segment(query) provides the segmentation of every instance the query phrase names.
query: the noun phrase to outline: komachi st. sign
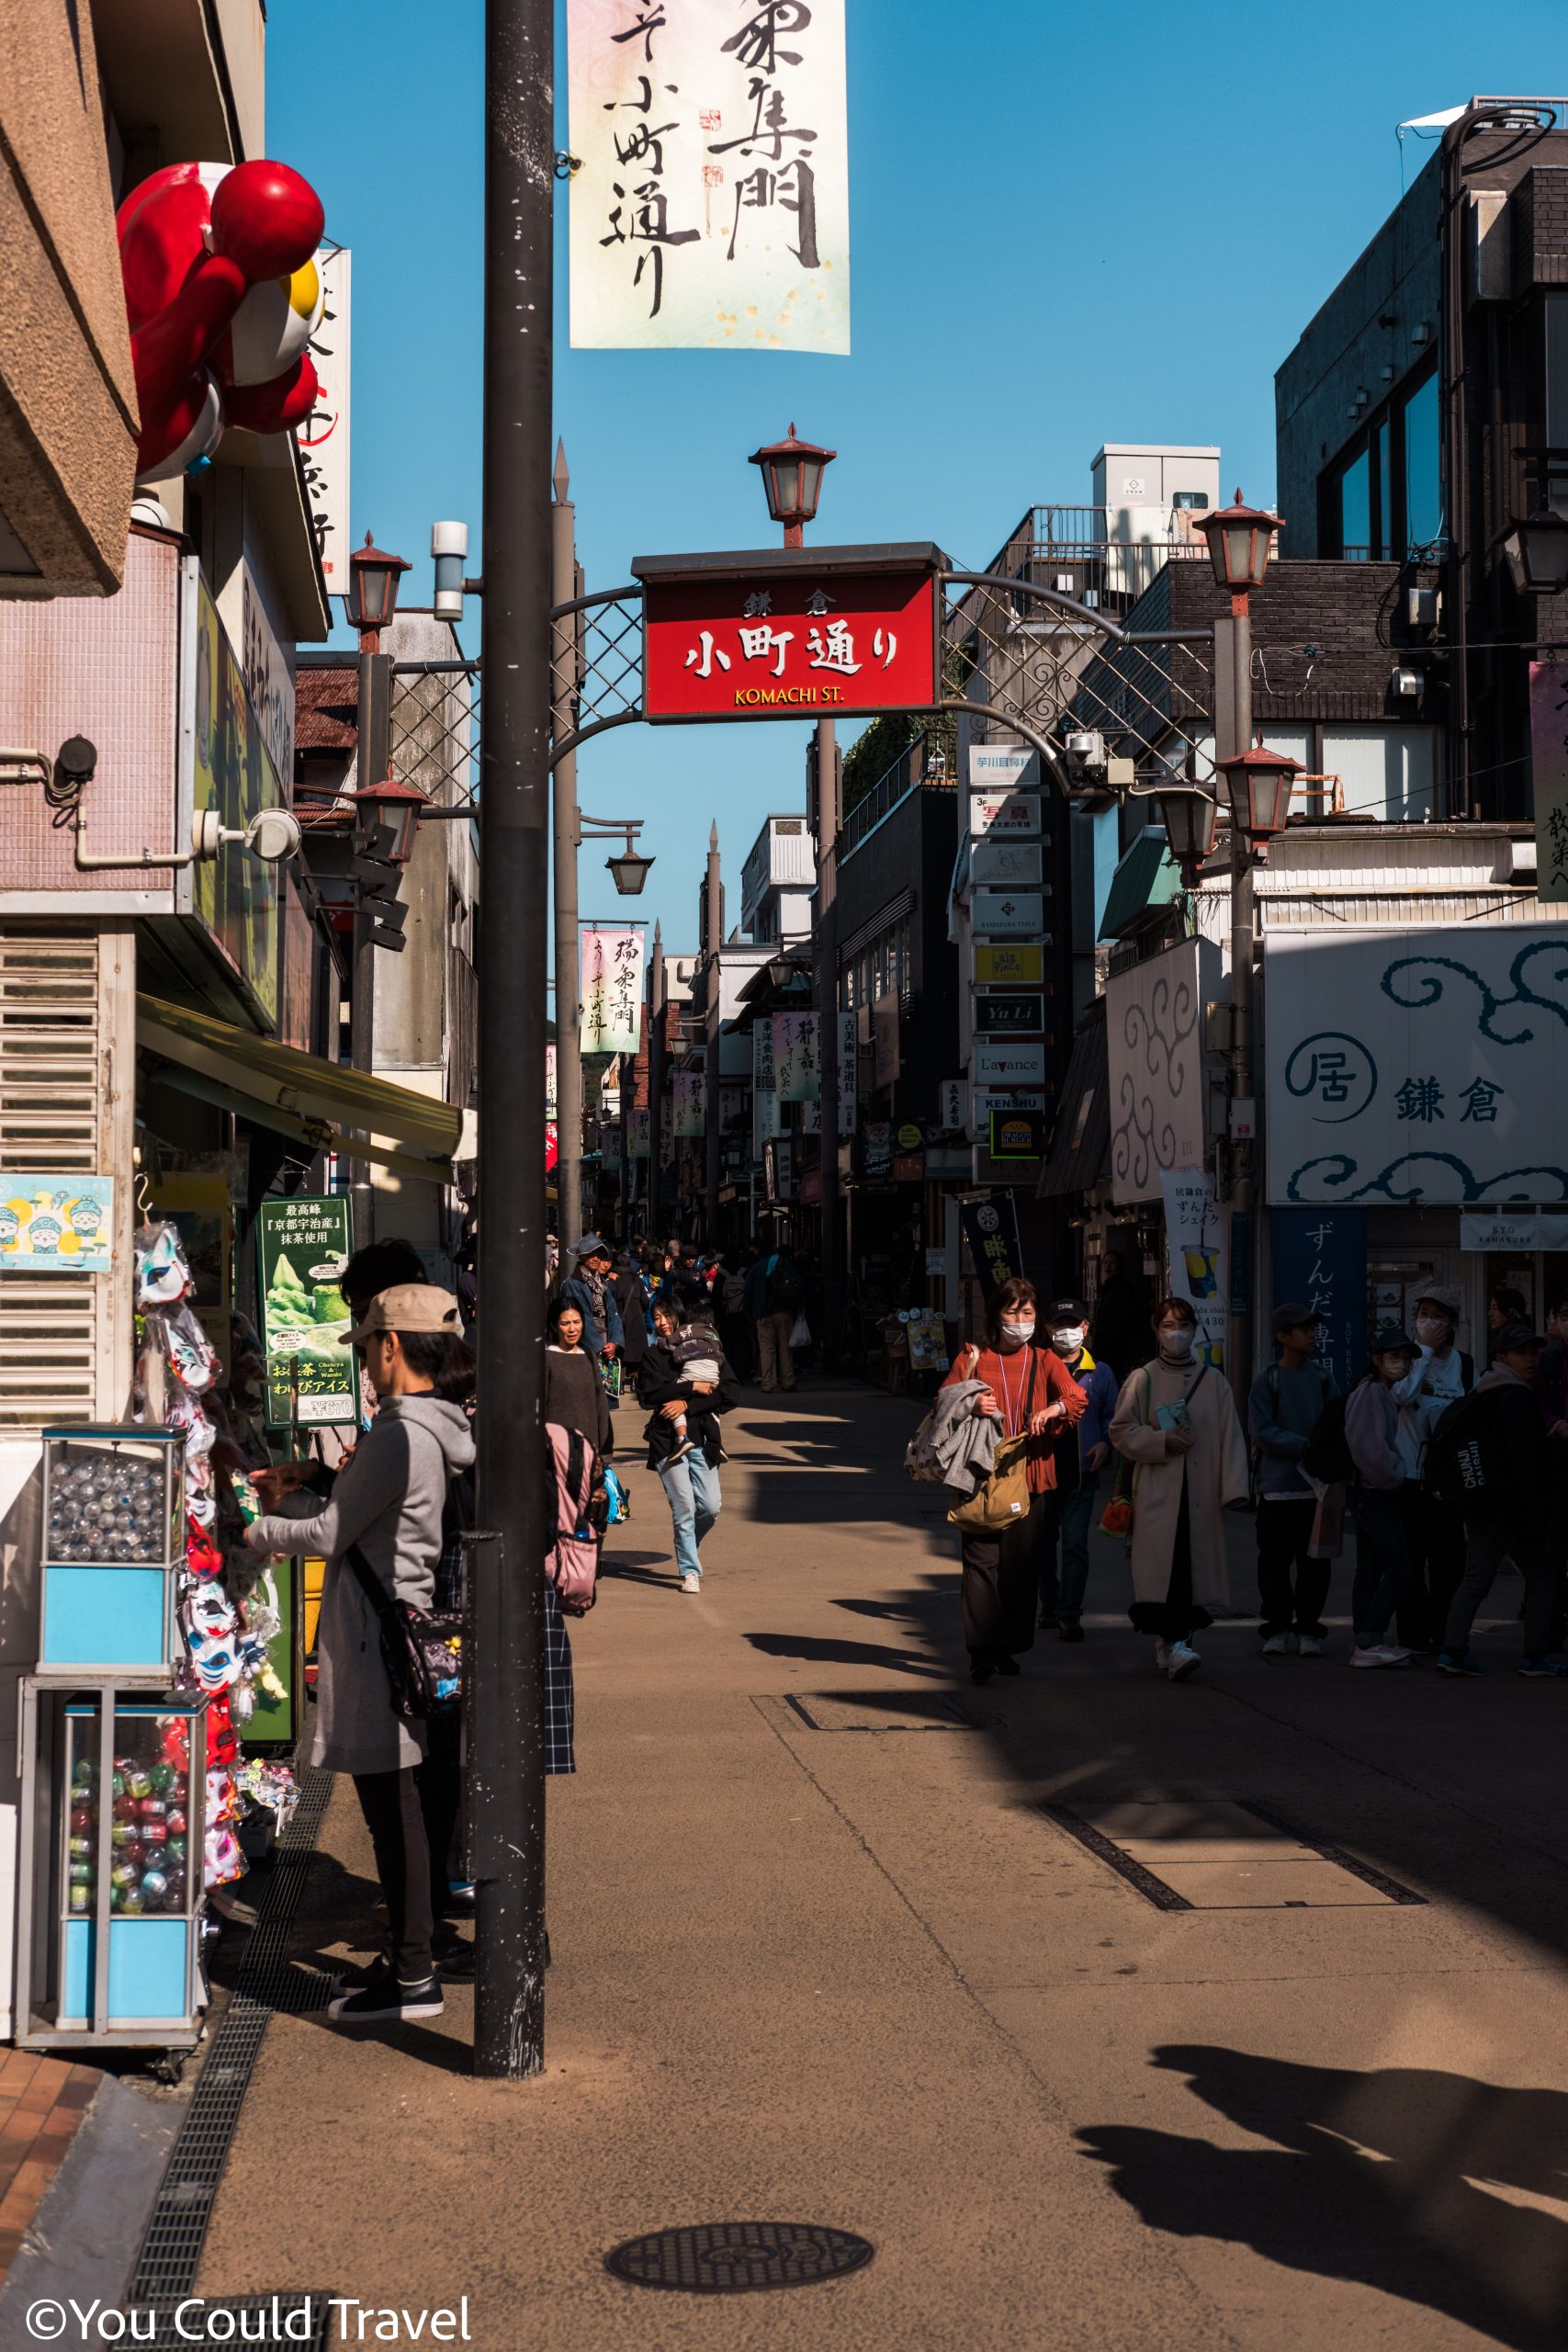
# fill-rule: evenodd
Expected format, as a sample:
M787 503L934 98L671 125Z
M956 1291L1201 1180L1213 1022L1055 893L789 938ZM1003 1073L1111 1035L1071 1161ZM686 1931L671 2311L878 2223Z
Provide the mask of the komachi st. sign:
M641 559L631 567L645 593L645 717L652 723L744 718L824 716L933 708L939 697L942 553L932 546L918 545Z

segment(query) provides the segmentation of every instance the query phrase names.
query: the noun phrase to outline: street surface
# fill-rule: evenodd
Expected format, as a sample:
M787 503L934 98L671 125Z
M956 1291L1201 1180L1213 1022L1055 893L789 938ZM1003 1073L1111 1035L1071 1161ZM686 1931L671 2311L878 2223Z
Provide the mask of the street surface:
M991 2349L1154 2352L1154 2347L1559 2347L1568 2328L1568 1973L1564 1968L1564 1691L1516 1679L1517 1580L1500 1580L1478 1647L1496 1669L1482 1683L1348 1670L1343 1573L1331 1603L1334 1656L1264 1662L1251 1622L1201 1635L1201 1676L1172 1688L1127 1624L1120 1550L1099 1540L1083 1647L1042 1634L1021 1679L972 1689L958 1633L956 1553L932 1489L908 1484L900 1459L919 1406L820 1385L746 1403L727 1426L726 1508L696 1599L675 1589L662 1491L638 1464L594 1614L576 1631L579 1778L550 1785L548 2075L522 2088L468 2077L471 1991L452 1990L438 2025L346 2037L315 2016L278 2015L266 2033L197 2285L206 2295L310 2287L378 2306L468 2301L483 2352ZM602 2256L628 2235L677 2224L756 2218L828 2222L871 2238L876 2258L855 2277L791 2291L714 2297L639 2290L607 2275ZM369 1941L368 1851L346 1783L335 1799L296 1933L302 1968ZM1093 1817L1195 1907L1168 1911L1041 1808ZM1235 1600L1249 1606L1251 1521L1239 1521ZM621 1412L622 1453L636 1461L637 1414ZM1340 1846L1370 1879L1319 1857Z

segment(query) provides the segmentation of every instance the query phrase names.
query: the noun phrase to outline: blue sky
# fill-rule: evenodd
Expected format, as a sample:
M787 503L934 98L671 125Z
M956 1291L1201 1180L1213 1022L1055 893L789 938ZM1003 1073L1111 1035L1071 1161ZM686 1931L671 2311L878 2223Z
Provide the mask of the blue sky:
M1485 94L1553 93L1566 79L1562 0L1517 0L1484 12L1469 0L1319 0L1310 8L1160 0L848 0L853 355L573 352L567 346L563 193L558 255L556 423L567 444L589 585L619 585L637 553L770 543L750 449L797 426L840 453L826 478L818 539L936 538L960 564L983 564L1031 502L1088 503L1089 458L1103 440L1221 444L1225 484L1261 501L1273 495L1272 373L1401 192L1396 122ZM477 569L480 481L482 8L479 0L270 0L267 148L311 177L325 199L329 233L354 248L353 490L355 532L418 560L404 594L429 602L428 525L437 515L468 518ZM767 722L683 729L629 727L584 749L579 795L595 815L641 815L655 864L640 912L662 917L667 944L689 949L710 819L719 822L730 922L739 917L739 864L764 814L803 805L804 725ZM609 880L584 853L583 915L614 910ZM1409 175L1429 150L1406 142Z

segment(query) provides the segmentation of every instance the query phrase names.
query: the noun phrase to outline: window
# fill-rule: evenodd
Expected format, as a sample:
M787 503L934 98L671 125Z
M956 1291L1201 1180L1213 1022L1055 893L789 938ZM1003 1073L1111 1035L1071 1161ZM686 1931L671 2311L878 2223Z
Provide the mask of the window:
M1427 548L1443 536L1443 518L1439 448L1439 416L1438 379L1434 368L1404 400L1401 409L1404 510L1403 537L1408 552Z
M1371 492L1369 455L1364 448L1344 471L1340 481L1339 553L1351 560L1365 560L1371 553Z
M1369 537L1369 543L1374 554L1385 559L1396 558L1397 552L1394 539L1393 486L1391 458L1391 420L1386 414L1375 427L1371 437L1373 486L1376 492L1376 504Z

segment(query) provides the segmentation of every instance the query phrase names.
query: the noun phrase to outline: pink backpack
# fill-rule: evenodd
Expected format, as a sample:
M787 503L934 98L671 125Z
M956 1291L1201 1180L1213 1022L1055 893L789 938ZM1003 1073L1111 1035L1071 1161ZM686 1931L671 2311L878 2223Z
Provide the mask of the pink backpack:
M595 1451L580 1433L558 1424L546 1423L545 1434L548 1453L548 1489L554 1500L549 1510L554 1531L546 1564L564 1611L583 1616L595 1602L598 1544L587 1520L596 1463Z

